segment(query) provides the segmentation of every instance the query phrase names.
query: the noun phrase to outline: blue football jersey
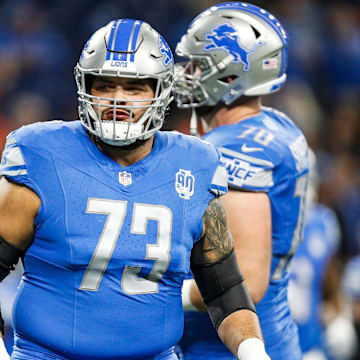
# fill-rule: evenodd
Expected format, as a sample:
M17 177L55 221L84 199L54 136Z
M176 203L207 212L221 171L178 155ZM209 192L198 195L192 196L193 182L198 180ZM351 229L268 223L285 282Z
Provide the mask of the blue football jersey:
M281 360L301 360L301 353L298 342L297 328L291 316L287 296L287 290L289 278L289 265L303 234L303 224L305 196L308 178L308 147L304 136L295 124L284 114L271 108L263 107L262 112L258 115L233 124L218 127L204 136L205 140L219 147L228 173L228 184L231 189L262 192L266 192L271 202L272 220L272 260L269 286L263 298L256 306L263 334L267 352L272 359ZM186 359L204 359L215 355L220 359L232 359L233 357L221 343L211 325L207 314L186 311L184 336L181 343Z
M193 137L174 132L156 132L152 152L140 161L127 167L123 167L99 150L78 121L68 122L57 121L26 126L10 134L3 155L0 173L12 181L24 184L37 193L41 200L41 206L36 217L34 239L24 258L24 273L14 305L13 322L15 333L15 353L32 351L70 359L102 360L109 359L163 359L181 337L183 326L181 288L184 277L189 272L190 254L194 243L202 233L202 217L211 199L227 191L226 171L220 164L220 152L213 146Z
M306 218L303 243L301 242L292 262L290 283L289 290L289 298L291 310L294 318L298 326L301 349L304 353L316 349L324 349L324 328L321 319L321 308L323 301L323 282L327 267L332 256L339 246L340 238L340 228L336 217L331 209L322 205L315 205L310 208Z

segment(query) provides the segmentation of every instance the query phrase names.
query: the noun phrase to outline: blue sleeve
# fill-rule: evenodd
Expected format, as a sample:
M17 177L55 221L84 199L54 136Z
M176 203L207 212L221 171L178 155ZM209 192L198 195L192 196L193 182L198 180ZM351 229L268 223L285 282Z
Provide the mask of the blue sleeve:
M227 174L225 167L225 164L222 158L221 153L215 146L211 144L198 139L196 139L197 145L201 145L195 147L196 156L194 159L198 168L198 173L202 175L199 177L200 183L197 189L201 189L200 194L200 198L197 198L196 207L199 207L199 212L201 216L196 237L198 241L202 232L203 226L202 217L206 210L210 201L216 197L222 196L228 191Z
M22 146L18 143L17 138L17 130L8 135L4 150L2 156L0 170L0 174L8 179L13 182L26 185L32 189L37 192L37 187L34 183L29 175L28 169L23 153Z
M216 149L218 156L218 162L214 172L210 186L210 192L211 192L216 196L221 196L225 194L228 190L227 173L225 165L226 165L225 159L221 157L221 152L217 149Z
M241 148L236 150L226 147L222 147L221 150L228 176L228 183L231 188L255 191L268 192L270 188L274 185L273 173L275 165L273 162L263 157L257 157L254 155L249 155L242 152ZM262 151L266 151L265 147Z

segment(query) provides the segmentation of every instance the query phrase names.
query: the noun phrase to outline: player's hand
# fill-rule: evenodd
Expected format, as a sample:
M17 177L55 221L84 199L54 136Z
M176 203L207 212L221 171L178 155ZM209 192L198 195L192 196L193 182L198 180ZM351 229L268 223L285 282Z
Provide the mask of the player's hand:
M10 360L10 356L7 351L5 347L5 345L2 337L0 337L0 359L3 360Z
M256 338L248 338L241 342L238 348L238 359L241 360L271 360L271 359L266 352L264 344L260 339Z

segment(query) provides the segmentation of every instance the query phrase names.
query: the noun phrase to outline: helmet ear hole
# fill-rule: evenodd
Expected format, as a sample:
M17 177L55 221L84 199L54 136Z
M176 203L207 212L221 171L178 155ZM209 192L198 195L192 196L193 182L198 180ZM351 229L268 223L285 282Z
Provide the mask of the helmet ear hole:
M261 35L259 31L250 24L250 26L254 32L256 40L257 39L261 36Z
M218 81L223 83L225 84L229 84L231 83L239 77L236 75L228 75L228 76L218 79Z

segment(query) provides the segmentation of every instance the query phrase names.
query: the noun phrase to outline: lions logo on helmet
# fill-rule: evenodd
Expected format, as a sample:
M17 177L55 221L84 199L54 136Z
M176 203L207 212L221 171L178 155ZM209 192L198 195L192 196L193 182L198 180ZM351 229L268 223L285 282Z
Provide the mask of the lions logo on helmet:
M169 46L168 45L162 36L160 34L159 39L160 51L161 53L164 57L163 63L167 66L169 63L173 61L173 56Z
M211 43L205 45L203 49L207 51L221 48L225 50L234 57L233 62L240 62L244 65L243 68L244 71L249 71L250 67L249 56L255 52L256 48L264 44L264 42L259 42L254 45L252 49L248 50L240 44L239 37L235 28L229 23L225 23L218 26L212 29L211 32L205 35L205 38L211 41Z

